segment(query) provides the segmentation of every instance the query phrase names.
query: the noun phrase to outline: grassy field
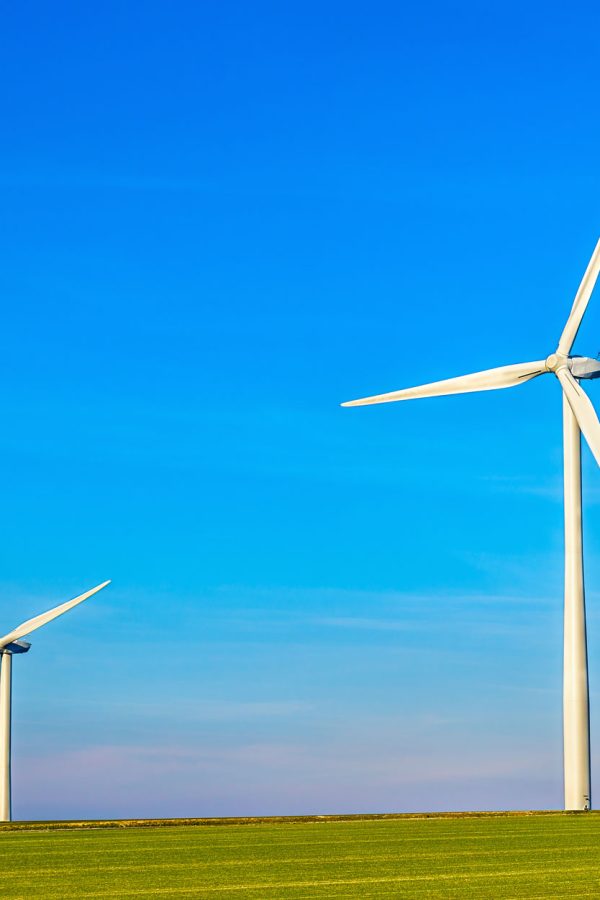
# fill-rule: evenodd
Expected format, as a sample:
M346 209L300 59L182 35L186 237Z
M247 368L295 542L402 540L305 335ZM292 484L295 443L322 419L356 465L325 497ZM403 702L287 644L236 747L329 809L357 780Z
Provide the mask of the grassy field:
M42 898L138 898L142 896L207 898L356 898L381 897L440 898L568 898L600 896L600 814L572 815L545 814L516 816L414 817L263 821L246 824L203 824L90 827L15 826L0 829L0 864L3 900Z

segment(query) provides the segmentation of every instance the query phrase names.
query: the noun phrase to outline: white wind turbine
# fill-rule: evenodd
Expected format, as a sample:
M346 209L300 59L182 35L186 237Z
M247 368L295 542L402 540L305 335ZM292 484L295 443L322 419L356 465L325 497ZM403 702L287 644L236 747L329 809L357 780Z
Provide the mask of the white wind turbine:
M111 581L106 581L83 594L31 619L26 621L0 639L0 812L0 821L11 821L11 705L12 683L12 655L27 652L31 645L27 642L20 639L71 609L108 585Z
M563 725L564 753L564 801L566 810L586 810L591 808L590 740L589 735L589 701L583 563L581 506L581 431L600 465L600 422L590 401L578 381L600 376L599 360L569 355L600 271L600 241L598 241L576 296L556 351L545 360L506 366L438 382L347 402L341 406L356 406L512 387L543 374L554 373L561 384L563 397L565 565L564 616Z

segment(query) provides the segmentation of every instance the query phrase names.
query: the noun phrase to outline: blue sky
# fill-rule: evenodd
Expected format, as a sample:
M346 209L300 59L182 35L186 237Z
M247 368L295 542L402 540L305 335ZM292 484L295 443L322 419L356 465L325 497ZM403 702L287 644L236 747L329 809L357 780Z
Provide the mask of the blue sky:
M20 818L298 813L560 806L561 802L561 659L562 545L560 392L550 376L509 391L363 409L339 409L339 401L493 366L546 357L554 348L599 231L597 35L600 15L594 4L448 4L224 3L18 5L5 13L2 32L4 137L0 145L3 422L0 461L3 478L0 615L8 631L15 623L110 577L111 588L34 636L31 654L15 660L14 813ZM584 450L586 552L593 732L600 748L600 472ZM600 349L600 303L593 299L575 349L593 357Z

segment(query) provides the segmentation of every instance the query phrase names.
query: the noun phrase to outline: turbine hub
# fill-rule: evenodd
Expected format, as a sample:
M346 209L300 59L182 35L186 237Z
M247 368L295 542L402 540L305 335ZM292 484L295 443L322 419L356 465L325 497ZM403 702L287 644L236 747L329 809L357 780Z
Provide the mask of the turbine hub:
M552 353L546 358L545 364L548 371L555 372L559 369L569 365L569 360L566 355L558 353Z

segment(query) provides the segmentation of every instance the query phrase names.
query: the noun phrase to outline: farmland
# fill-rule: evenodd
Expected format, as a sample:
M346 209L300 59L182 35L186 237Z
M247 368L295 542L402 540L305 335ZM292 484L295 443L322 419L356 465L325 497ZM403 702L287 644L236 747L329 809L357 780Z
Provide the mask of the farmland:
M6 900L41 898L138 898L144 896L210 898L352 898L356 897L459 898L550 898L600 897L600 815L592 814L557 814L406 817L321 817L279 820L240 820L205 822L101 823L12 825L0 827L0 864L3 874L2 897Z

